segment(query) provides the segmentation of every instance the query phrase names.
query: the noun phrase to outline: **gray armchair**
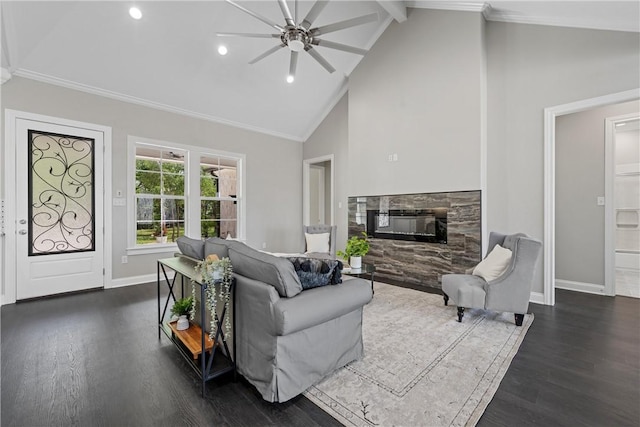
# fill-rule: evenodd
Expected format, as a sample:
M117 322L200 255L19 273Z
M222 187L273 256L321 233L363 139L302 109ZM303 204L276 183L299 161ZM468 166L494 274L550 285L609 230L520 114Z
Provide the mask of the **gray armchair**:
M336 259L336 232L337 226L333 225L316 224L316 225L303 226L303 244L304 252L307 253L307 248L306 241L304 233L313 234L329 233L329 252L320 252L308 253L308 255L313 257L320 258L325 258Z
M444 295L444 302L447 306L450 298L458 308L458 321L461 322L463 317L465 308L475 308L514 313L516 326L522 326L524 315L528 310L531 288L541 252L542 243L523 234L505 235L493 232L489 236L488 254L498 244L512 251L512 258L505 272L497 278L488 282L481 277L468 274L447 274L442 276L442 288Z

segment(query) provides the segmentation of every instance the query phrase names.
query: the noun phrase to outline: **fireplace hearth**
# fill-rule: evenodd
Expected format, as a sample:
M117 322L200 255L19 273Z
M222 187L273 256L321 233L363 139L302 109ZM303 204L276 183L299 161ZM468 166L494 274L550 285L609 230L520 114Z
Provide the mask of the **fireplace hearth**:
M383 282L422 289L441 287L441 275L449 273L463 273L481 261L481 191L460 191L452 192L400 194L392 195L354 196L348 198L348 237L368 233L371 249L362 261L376 266L376 279Z

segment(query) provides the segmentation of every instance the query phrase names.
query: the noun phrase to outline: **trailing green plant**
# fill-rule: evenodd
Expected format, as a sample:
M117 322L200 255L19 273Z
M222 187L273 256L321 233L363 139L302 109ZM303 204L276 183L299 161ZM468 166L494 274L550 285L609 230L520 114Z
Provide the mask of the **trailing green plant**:
M343 258L348 261L349 258L353 256L365 256L369 252L370 248L370 244L366 232L362 232L362 237L358 236L352 236L347 242L346 247L344 251L338 251L337 255Z
M203 286L206 286L205 291L205 305L210 313L210 323L209 336L214 341L217 330L217 321L218 317L216 309L219 302L223 301L224 309L228 315L225 316L224 331L225 340L231 336L231 324L229 312L231 286L233 278L233 268L229 258L227 257L218 260L206 259L197 263L195 271L201 275ZM195 290L198 285L192 282L192 294L193 300L191 312L191 320L194 320L195 314Z
M176 301L171 309L171 313L177 316L186 315L191 314L193 303L193 297L189 297L185 298L181 298Z

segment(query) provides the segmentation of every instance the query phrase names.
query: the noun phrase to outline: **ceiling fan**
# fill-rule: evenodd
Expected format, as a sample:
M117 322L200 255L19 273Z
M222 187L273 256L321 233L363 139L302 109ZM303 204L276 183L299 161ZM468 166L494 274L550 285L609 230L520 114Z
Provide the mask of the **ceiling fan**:
M226 0L226 2L259 20L276 29L279 33L269 34L227 33L217 33L218 36L231 37L273 38L281 40L279 44L263 53L249 62L249 64L254 64L281 49L286 47L290 48L290 64L287 79L289 83L294 81L299 52L305 51L330 73L334 73L335 69L317 50L315 46L320 46L357 54L364 55L367 50L318 38L320 36L333 32L364 24L378 20L378 14L374 13L318 27L311 28L313 23L327 4L328 0L320 0L316 1L302 21L298 21L298 0L294 1L293 15L285 0L277 0L285 20L285 25L281 25L261 15L246 8L231 0Z

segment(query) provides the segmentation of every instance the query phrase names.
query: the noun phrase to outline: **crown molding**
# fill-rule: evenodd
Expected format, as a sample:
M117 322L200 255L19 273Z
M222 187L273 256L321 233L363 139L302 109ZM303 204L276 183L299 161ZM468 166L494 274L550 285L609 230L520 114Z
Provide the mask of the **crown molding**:
M532 16L528 16L500 11L492 8L489 13L485 15L486 19L491 21L511 23L537 25L588 29L629 32L640 32L640 27L636 26L626 27L608 25L601 22L589 21L582 19L559 18Z
M477 12L485 14L487 10L491 9L490 4L485 2L469 2L447 1L416 0L408 3L409 7L417 8L459 11Z
M255 132L304 143L304 139L298 135L292 135L278 132L225 119L172 106L99 88L74 82L40 73L24 69L16 69L12 75L75 90L121 101L143 106L150 108L221 124L226 125L245 130Z

